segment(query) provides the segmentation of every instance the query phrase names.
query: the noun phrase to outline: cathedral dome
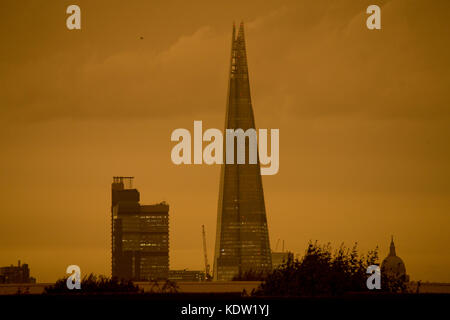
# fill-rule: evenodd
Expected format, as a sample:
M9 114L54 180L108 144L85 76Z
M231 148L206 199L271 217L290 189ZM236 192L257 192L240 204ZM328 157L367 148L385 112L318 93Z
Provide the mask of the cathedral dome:
M406 270L405 265L402 259L396 255L395 246L392 237L390 247L390 252L388 256L383 260L381 267L381 272L393 276L397 277L406 276Z

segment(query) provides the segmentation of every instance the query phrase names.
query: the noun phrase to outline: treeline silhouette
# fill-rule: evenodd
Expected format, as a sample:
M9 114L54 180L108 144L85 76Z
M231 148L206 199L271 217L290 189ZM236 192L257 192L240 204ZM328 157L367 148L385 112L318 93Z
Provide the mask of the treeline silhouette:
M140 288L131 281L121 280L114 278L109 278L102 275L98 276L92 273L84 277L81 281L81 290L75 290L77 289L69 290L67 287L67 281L68 277L62 278L56 281L57 282L53 285L45 287L44 294L78 293L138 293L142 292Z
M129 293L140 294L145 292L140 287L131 280L120 280L117 278L111 278L101 275L98 276L92 273L82 278L81 283L81 290L74 289L70 290L67 287L67 277L57 280L55 284L44 288L44 294L79 294L102 293ZM179 286L173 281L168 280L162 281L153 280L149 281L150 287L148 294L171 294L178 293Z
M232 281L262 281L266 279L268 275L268 273L261 271L256 271L251 269L243 272L241 270L237 275L232 278Z
M316 242L309 243L304 256L300 259L295 259L289 254L287 261L267 274L250 271L237 275L234 280L262 280L262 284L252 292L252 296L335 296L351 292L368 292L366 284L367 279L370 275L366 273L368 265L379 265L378 258L378 247L364 255L358 252L357 243L351 248L347 248L342 244L337 250L333 250L330 244L320 245ZM404 279L381 274L381 291L388 292L405 292L407 287Z
M367 291L366 282L367 277L366 270L369 265L377 264L378 256L378 250L376 249L368 252L367 255L359 255L356 244L351 248L346 248L343 244L334 252L329 244L321 246L316 243L309 243L304 257L299 260L291 257L283 264L274 270L268 275L255 293L255 295L274 296L295 296L338 295L348 292L354 292Z

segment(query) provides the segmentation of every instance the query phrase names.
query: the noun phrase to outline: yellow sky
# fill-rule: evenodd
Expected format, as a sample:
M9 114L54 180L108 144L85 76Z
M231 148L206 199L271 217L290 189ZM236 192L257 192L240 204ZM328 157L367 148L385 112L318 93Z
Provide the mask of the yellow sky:
M110 273L110 184L114 175L133 175L144 205L166 200L170 205L170 268L202 269L203 265L201 225L206 225L210 261L213 253L219 181L219 166L175 166L170 159L170 133L177 128L193 129L193 120L202 120L204 128L222 128L224 123L232 21L245 20L251 89L257 128L280 128L280 172L274 176L263 176L263 180L272 249L281 237L289 250L302 254L309 240L351 245L357 241L364 252L379 245L381 257L387 256L390 234L394 234L398 254L405 262L407 270L413 280L450 281L450 92L449 1L378 1L382 9L382 30L367 31L365 9L372 1L200 1L47 1L7 1L0 2L0 171L0 265L15 264L19 258L30 265L32 274L41 282L52 281L63 275L68 264L79 264L83 272ZM82 31L67 31L65 8L72 3L81 6Z

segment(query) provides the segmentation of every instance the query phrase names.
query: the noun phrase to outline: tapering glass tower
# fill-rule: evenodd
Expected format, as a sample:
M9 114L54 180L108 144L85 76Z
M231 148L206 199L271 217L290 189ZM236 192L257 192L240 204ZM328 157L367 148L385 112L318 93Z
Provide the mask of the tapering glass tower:
M247 140L245 145L246 151L246 164L237 164L236 158L237 152L235 142L234 147L235 164L223 164L221 170L217 223L214 265L214 280L232 280L235 276L251 271L258 272L268 272L271 268L271 256L263 190L260 169L259 156L256 164L249 164L248 157L249 146ZM226 113L225 129L255 129L255 123L251 100L243 22L241 22L237 37L233 26L231 57L227 106Z

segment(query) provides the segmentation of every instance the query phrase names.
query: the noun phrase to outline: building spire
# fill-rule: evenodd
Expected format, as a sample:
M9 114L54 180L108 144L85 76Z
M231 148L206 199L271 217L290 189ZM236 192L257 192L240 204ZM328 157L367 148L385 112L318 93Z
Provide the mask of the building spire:
M393 236L392 234L391 239L390 247L390 251L389 255L392 256L396 256L395 246Z
M244 24L245 23L241 22L239 28L237 38L233 42L232 59L235 58L232 61L232 76L240 78L248 79L248 70L247 59L245 39L244 32Z
M232 37L232 39L233 43L236 39L235 35L236 33L236 28L234 20L233 22Z
M243 42L245 38L244 33L244 23L242 20L240 23L238 34L238 41L240 38Z

